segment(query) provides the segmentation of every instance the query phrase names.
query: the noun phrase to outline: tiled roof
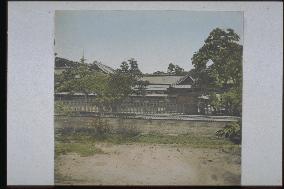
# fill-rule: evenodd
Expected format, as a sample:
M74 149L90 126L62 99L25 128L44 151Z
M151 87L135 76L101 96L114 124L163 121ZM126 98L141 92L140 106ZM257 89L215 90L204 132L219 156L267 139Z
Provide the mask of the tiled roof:
M65 68L71 67L77 64L80 64L77 62L71 61L64 58L56 57L55 58L55 68L62 68L60 69Z
M64 69L69 68L73 66L81 64L81 63L73 61L68 60L68 59L57 57L55 59L55 69ZM99 62L94 62L94 63L97 67L99 69L103 72L108 74L109 73L113 73L114 71L114 69ZM90 66L91 66L91 64L87 64Z
M148 85L144 88L148 91L166 91L169 87L171 85L155 85L149 84L151 85ZM137 90L138 90L138 87L137 86L132 89Z
M146 85L146 90L159 91L164 90L162 91L166 91L169 87L169 85L148 85L147 87Z
M108 73L112 73L115 71L110 67L105 65L99 62L94 62L94 64L96 64L100 70L101 69L103 72Z
M173 85L181 85L184 81L188 79L192 81L190 82L193 82L193 78L191 76L189 72L188 74L179 79L176 83L172 84Z
M142 79L144 81L149 81L150 84L155 84L170 85L175 83L180 80L180 79L184 77L185 76L172 76L168 75L166 76L162 75L164 76L143 76Z

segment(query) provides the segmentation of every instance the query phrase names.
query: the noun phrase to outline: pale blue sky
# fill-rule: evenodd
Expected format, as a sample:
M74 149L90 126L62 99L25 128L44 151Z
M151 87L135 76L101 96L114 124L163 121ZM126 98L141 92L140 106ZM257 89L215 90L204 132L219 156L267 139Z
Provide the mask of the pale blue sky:
M192 55L203 45L204 41L212 30L217 27L224 29L230 28L240 35L242 41L243 39L243 12L237 12L181 11L56 11L55 18L55 52L61 57L78 61L82 56L83 47L85 50L85 56L87 62L100 61L104 64L115 68L119 67L121 62L132 57L137 60L141 71L149 73L159 70L166 71L167 67L170 62L177 64L187 70L192 69L191 60Z

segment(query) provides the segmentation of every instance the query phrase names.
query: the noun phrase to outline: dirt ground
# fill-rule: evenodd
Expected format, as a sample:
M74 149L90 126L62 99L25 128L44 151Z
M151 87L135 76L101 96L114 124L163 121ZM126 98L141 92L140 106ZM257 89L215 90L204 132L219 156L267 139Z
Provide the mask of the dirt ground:
M106 153L100 154L96 154L92 156L82 157L76 154L59 155L56 159L55 180L57 185L73 184L80 185L239 185L241 173L240 166L240 154L232 154L220 149L194 148L187 146L164 145L144 144L115 145L113 144L102 143L96 145Z

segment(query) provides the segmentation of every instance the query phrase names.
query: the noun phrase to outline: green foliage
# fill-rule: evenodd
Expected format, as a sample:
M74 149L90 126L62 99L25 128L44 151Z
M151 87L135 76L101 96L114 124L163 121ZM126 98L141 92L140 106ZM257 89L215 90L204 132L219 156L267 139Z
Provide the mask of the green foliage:
M107 136L111 134L111 128L107 122L107 121L100 118L98 118L98 119L92 122L91 125L91 126L93 130L93 134L92 136L98 139L103 139L107 137Z
M216 136L221 137L228 138L237 143L240 143L241 141L241 123L240 121L238 122L232 122L226 125L223 129L219 130L216 132Z
M176 66L172 63L170 63L167 70L168 73L174 73L175 67Z
M120 95L121 97L125 97L129 95L130 94L145 95L145 91L146 87L149 83L146 81L142 81L141 78L143 75L141 71L139 70L137 61L132 58L127 61L126 63L125 61L121 63L120 68L116 70L115 74L112 75L112 78L110 84L112 89L114 89L113 92Z
M121 71L116 71L115 73L111 75L110 80L108 84L109 85L108 89L109 94L114 97L117 102L123 99L127 96L132 93L133 90L132 87L134 85L134 81L131 78L131 76L125 73L119 72Z
M184 73L184 69L180 67L177 65L176 64L175 69L174 71L175 75L180 75Z
M181 75L185 74L185 73L184 69L177 65L175 65L172 63L171 62L168 66L167 72L174 75Z
M54 106L55 108L54 110L55 114L64 115L65 115L69 116L73 114L72 109L64 104L63 102L55 102Z
M109 87L108 89L109 76L100 72L98 72L92 69L86 64L82 64L75 67L69 69L65 72L59 76L57 84L55 86L55 91L58 92L70 92L71 94L77 92L86 94L85 95L87 101L88 97L88 94L92 93L96 94L95 104L96 103L97 104L101 111L102 111L102 106L109 104L113 101L114 96L108 95L108 93Z
M116 70L115 73L109 75L99 72L95 65L96 64L87 65L89 64L77 64L73 66L64 72L60 75L55 75L55 92L70 92L71 94L77 92L84 93L87 101L88 97L88 94L93 93L96 95L95 102L98 107L100 112L104 111L104 107L109 107L114 104L120 103L124 98L131 94L135 91L142 95L147 83L139 79L142 77L142 72L139 70L137 61L133 58L127 61L122 63L120 69ZM135 86L138 90L134 90Z
M137 137L137 141L142 143L161 144L168 144L185 145L189 145L193 147L212 148L217 148L219 147L228 145L229 146L233 144L229 141L223 140L217 139L219 138L201 136L197 136L189 134L182 134L175 136L168 135L154 134L148 134L144 135L141 135L138 139Z
M58 79L58 83L55 87L56 92L72 92L70 93L81 92L86 94L93 93L102 94L104 91L108 80L108 76L104 74L90 69L88 65L84 64L82 64L75 67L69 69L61 74Z
M145 81L139 80L136 82L136 89L138 90L134 91L135 94L145 96L146 94L146 88L148 84L149 86L149 81Z
M127 62L125 61L123 61L120 66L120 70L119 68L120 72L124 73L128 73L129 69L129 66Z
M143 74L141 74L143 73L139 70L137 61L133 58L132 58L128 60L130 66L129 71L129 72L132 77L133 78L137 78L135 79L140 78L141 78Z
M226 31L216 28L210 33L208 38L205 40L205 44L200 48L198 52L194 53L192 60L192 64L194 65L196 73L197 84L200 85L204 83L207 85L211 84L219 86L225 88L231 85L240 87L242 79L242 45L238 44L239 36L231 29L227 29ZM211 65L207 65L210 60L214 63ZM208 77L201 75L199 78L198 76L201 72Z
M63 143L82 143L86 142L91 143L102 142L106 142L116 144L135 143L158 144L188 145L193 147L212 148L227 147L236 145L232 141L218 137L212 136L191 134L191 133L175 135L168 135L152 132L146 134L142 134L140 130L136 127L130 124L124 123L121 124L117 127L111 129L109 125L105 122L103 120L94 122L90 126L86 127L74 128L67 126L64 128L56 129L56 141Z
M108 134L103 137L95 136L90 132L82 132L70 133L60 136L60 140L55 140L62 143L72 143L72 141L75 143L88 143L105 142L115 144L143 143L146 144L164 144L181 145L186 145L197 148L222 148L226 147L230 148L235 146L235 144L229 140L225 140L221 138L204 136L198 136L190 134L182 134L175 136L169 135L165 135L157 133L141 134L141 132L135 128L131 126L125 126L118 128L116 132Z
M208 93L210 94L209 100L209 104L213 107L216 112L220 110L221 109L225 109L226 113L226 114L231 115L241 116L242 106L242 96L241 89L235 88L234 88L229 89L229 90L219 94L215 92Z
M241 99L242 77L242 55L243 47L238 43L240 38L232 29L224 30L217 28L210 33L203 46L193 55L192 59L192 63L194 66L194 70L191 71L193 76L195 80L195 87L201 88L205 94L209 94L213 99L211 101L213 106L224 106L228 114L237 115L241 115ZM217 100L212 93L212 91L217 91L221 95L220 102L217 102ZM213 64L208 64L211 62Z
M154 74L152 75L165 75L166 73L162 71L156 71L152 73Z
M226 112L230 115L234 115L241 116L242 106L242 94L240 89L233 88L227 91L222 94L221 95L221 103L224 108L225 106Z
M127 61L129 62L124 61L121 63L120 68L116 70L117 72L122 73L123 73L130 76L132 78L136 79L141 78L143 74L141 74L143 73L139 70L137 61L133 58L132 58Z
M74 143L70 143L56 142L55 145L55 155L57 156L61 155L65 155L69 153L76 153L80 155L81 156L89 156L100 153L104 153L101 149L95 146L95 143L86 141L78 143L79 142Z

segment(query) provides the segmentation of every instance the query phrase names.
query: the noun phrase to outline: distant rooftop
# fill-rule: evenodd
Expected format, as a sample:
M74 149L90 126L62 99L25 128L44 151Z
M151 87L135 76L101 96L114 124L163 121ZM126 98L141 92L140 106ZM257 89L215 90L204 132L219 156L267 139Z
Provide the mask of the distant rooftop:
M57 57L55 57L55 68L68 68L73 66L80 63L77 62L68 60L68 59Z
M166 75L149 75L151 76L146 75L141 78L141 80L146 81L147 81L151 84L158 84L167 85L171 85L177 82L182 78L185 76Z
M59 57L55 57L55 69L66 69L76 65L83 64L75 61L73 61L63 58ZM89 66L94 65L96 65L96 68L107 74L115 72L113 71L115 70L110 67L99 62L95 62L97 61L93 62L93 64L88 64Z
M94 62L94 64L96 64L100 70L101 69L103 72L108 73L114 73L114 69L113 69L110 67L103 64L99 62Z

